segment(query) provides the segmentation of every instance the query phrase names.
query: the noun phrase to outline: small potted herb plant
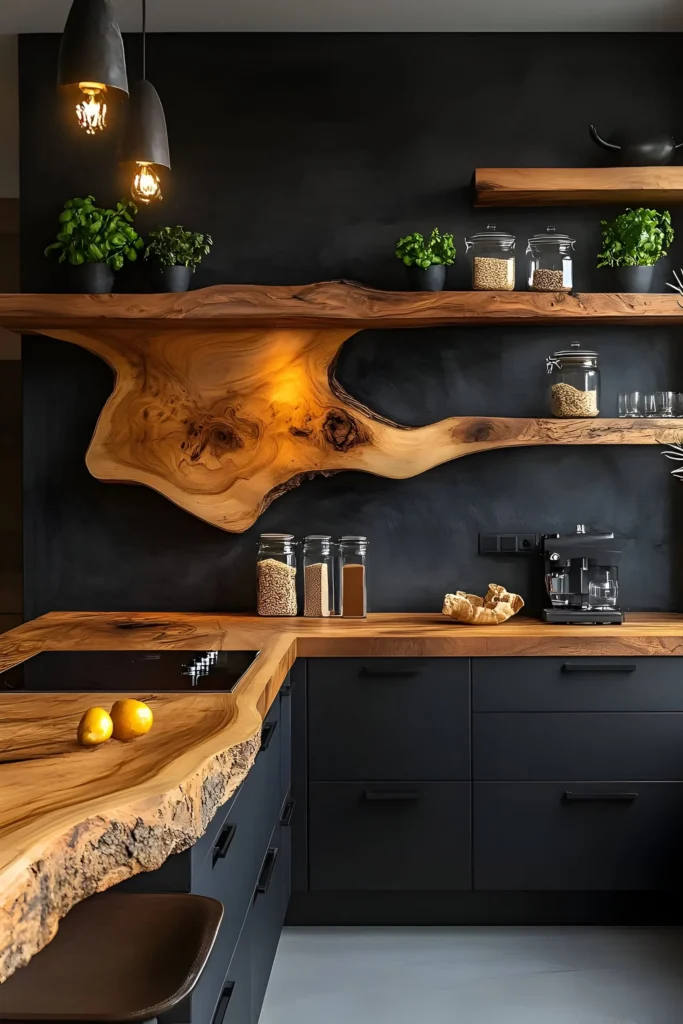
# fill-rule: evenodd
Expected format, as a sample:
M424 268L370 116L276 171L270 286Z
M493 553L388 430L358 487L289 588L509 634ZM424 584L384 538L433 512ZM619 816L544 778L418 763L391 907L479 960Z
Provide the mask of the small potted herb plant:
M442 235L438 228L434 228L426 241L418 231L399 239L396 245L395 255L401 260L407 268L413 290L430 291L443 291L446 274L446 267L454 263L456 252L452 234L446 233Z
M145 260L150 261L156 268L158 281L163 291L180 292L189 290L192 275L204 256L209 254L213 241L210 235L185 230L181 225L160 227L150 232L149 240L145 253Z
M598 255L598 267L614 267L618 291L624 292L643 293L651 290L654 265L665 255L674 237L669 210L661 212L646 208L628 209L611 222L601 221L602 233L602 250Z
M121 199L114 209L98 207L94 197L90 195L84 198L74 198L66 201L59 219L59 230L56 241L46 248L45 256L59 252L59 263L68 262L71 272L73 291L96 294L108 293L113 290L115 272L123 267L125 260L136 260L138 251L144 246L144 242L133 226L134 216L137 212L137 207L131 200Z

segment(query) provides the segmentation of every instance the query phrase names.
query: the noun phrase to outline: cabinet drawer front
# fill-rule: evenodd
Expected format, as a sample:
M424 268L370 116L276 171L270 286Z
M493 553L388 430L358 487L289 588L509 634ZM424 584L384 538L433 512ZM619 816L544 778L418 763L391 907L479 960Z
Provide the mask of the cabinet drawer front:
M507 781L548 781L561 779L584 780L605 779L609 780L632 779L663 781L683 781L683 713L520 713L500 714L473 714L473 773L476 780Z
M675 783L577 783L573 781L557 783L476 783L473 788L474 814L474 885L477 890L617 890L680 889L683 850L683 785Z
M470 783L421 783L381 784L315 783L311 785L309 799L310 886L312 890L462 890L471 888Z
M462 780L470 778L469 717L469 659L378 658L374 659L310 659L308 670L309 739L309 777L316 781L389 780Z
M291 868L289 857L289 833L286 827L278 826L273 833L261 869L249 916L249 923L251 947L251 996L253 1021L258 1020L280 937L286 910L285 893L289 894L289 872Z
M589 658L474 658L472 664L472 698L474 711L683 711L683 657L593 657Z

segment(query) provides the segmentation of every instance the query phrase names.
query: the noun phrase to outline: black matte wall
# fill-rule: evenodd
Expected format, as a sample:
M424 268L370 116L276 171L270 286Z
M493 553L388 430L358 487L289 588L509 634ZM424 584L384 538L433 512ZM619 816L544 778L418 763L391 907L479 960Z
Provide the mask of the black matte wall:
M600 218L616 212L608 208L480 211L471 206L470 183L474 166L585 166L603 160L586 133L591 120L606 134L627 124L650 130L658 125L683 134L679 83L680 35L228 35L152 35L147 69L165 104L174 168L161 205L138 218L143 231L161 220L210 231L216 240L212 256L196 275L196 286L225 282L302 283L345 276L394 290L404 285L403 268L391 253L398 235L438 225L456 236L458 263L449 273L449 288L470 286L463 237L493 221L518 236L518 279L522 288L527 235L552 224L577 238L576 283L580 290L611 290L605 273L595 270ZM228 535L195 519L148 489L99 483L88 475L83 459L96 419L111 387L111 372L98 359L66 343L30 337L24 348L25 586L27 616L53 609L250 609L254 603L254 548L260 531L365 533L371 538L370 601L374 610L434 610L448 589L482 590L491 579L523 593L534 611L541 601L541 568L531 559L493 561L477 556L477 532L570 530L577 522L617 531L626 541L621 593L627 608L680 609L683 491L657 447L538 448L501 451L466 457L408 481L390 481L352 472L309 482L275 502L250 532ZM675 328L499 327L362 332L345 344L337 374L346 388L370 406L404 424L420 424L453 414L544 415L547 411L546 354L576 338L602 353L603 415L615 415L619 390L683 387L682 333ZM25 291L62 290L62 269L42 258L63 199L89 192L108 202L121 193L113 136L78 137L59 109L54 88L57 36L21 38L22 287ZM683 244L657 268L657 290L683 261ZM127 268L120 287L140 288L136 274ZM127 40L132 73L139 41Z

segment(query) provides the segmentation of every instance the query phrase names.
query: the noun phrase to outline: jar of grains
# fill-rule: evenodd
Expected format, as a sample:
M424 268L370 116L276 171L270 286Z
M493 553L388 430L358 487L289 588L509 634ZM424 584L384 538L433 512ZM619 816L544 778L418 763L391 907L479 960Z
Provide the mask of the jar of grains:
M472 285L474 290L515 290L515 236L505 232L497 230L495 225L488 225L485 231L474 234L470 239L465 239L466 251L471 251L472 263Z
M295 542L292 534L273 534L260 535L257 560L257 611L260 616L297 616L297 611Z
M550 391L550 403L552 415L559 418L578 418L599 416L599 408L600 372L598 366L598 352L582 349L579 342L572 342L569 349L557 351L547 359L547 370L553 379Z
M304 617L327 617L335 612L334 601L334 559L330 535L309 535L304 538L303 547L304 595Z
M339 562L341 578L341 614L346 617L366 617L367 611L366 561L368 539L363 536L343 535L339 541Z
M572 252L574 248L575 240L556 231L555 227L548 226L545 233L539 233L529 238L526 253L530 256L529 267L528 286L530 290L548 292L570 292L573 286L573 263Z

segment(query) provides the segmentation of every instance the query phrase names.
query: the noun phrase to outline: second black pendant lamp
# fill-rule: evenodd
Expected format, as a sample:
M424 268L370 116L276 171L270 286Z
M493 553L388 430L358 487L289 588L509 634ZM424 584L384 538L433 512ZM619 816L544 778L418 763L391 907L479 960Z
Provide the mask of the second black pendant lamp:
M131 86L121 154L121 162L132 165L132 179L131 195L134 200L145 204L162 199L161 186L158 168L170 168L169 145L164 111L156 89L146 78L146 0L142 0L142 78Z

